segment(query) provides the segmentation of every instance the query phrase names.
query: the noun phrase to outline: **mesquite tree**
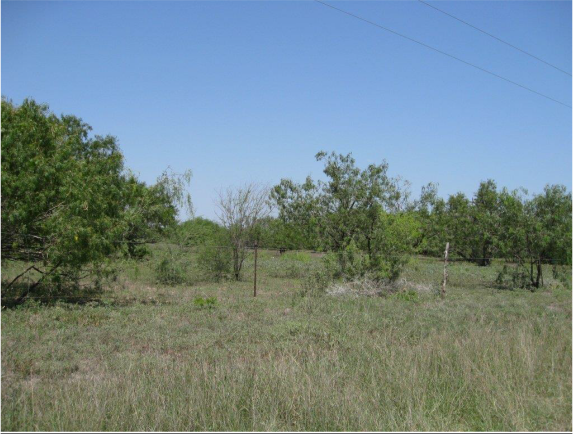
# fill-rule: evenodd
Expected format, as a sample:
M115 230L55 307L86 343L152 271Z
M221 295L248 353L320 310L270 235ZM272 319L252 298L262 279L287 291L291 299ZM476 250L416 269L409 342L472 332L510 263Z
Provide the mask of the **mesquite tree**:
M116 140L113 136L90 136L91 127L75 116L64 115L59 117L49 111L49 107L27 99L19 106L2 99L2 261L23 261L27 263L26 271L2 287L6 290L28 272L34 270L40 277L21 294L20 299L35 290L43 292L63 289L73 289L81 278L95 275L99 278L109 269L114 253L125 252L135 254L135 247L146 241L152 232L160 231L175 222L178 202L185 198L184 179L165 175L156 185L148 187L124 169L123 158Z
M229 246L232 251L233 273L235 279L239 281L241 271L249 245L256 241L257 229L259 222L270 214L271 208L268 200L269 194L268 189L259 185L252 183L241 187L235 188L230 188L219 192L219 196L217 202L217 216L223 227L227 229Z
M513 271L513 279L521 284L535 289L543 286L543 264L571 264L572 207L571 196L562 185L545 186L544 192L529 198L525 191L518 190L511 192L504 189L500 195L500 206L501 226L505 229L501 232L499 247L501 252L513 260L515 264Z
M336 253L341 273L345 275L356 272L375 271L390 269L382 264L391 257L405 253L403 249L387 250L384 245L400 246L399 243L388 242L388 234L397 234L402 231L383 231L381 227L390 227L390 220L385 216L403 212L406 207L406 190L400 187L399 180L390 178L387 174L388 166L385 161L378 165L372 164L365 169L358 168L351 154L345 155L321 152L316 155L317 161L324 161L324 173L327 177L327 181L314 181L309 177L301 185L285 178L272 191L272 198L279 208L280 218L307 228L308 231L315 231L323 249ZM398 273L394 271L381 277L395 277ZM361 251L367 256L364 260Z

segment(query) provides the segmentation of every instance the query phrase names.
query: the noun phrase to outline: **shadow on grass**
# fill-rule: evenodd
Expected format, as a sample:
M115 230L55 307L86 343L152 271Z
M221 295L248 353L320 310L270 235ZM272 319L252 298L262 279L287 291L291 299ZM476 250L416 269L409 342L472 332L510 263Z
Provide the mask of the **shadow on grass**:
M16 283L9 288L9 290L5 290L5 282L2 283L1 305L2 309L12 309L31 304L38 305L50 306L66 304L71 305L106 306L114 306L123 307L137 304L150 305L162 305L173 304L173 302L162 297L108 297L102 288L91 286L79 286L70 285L58 288L49 287L46 285L39 285L32 291L28 290L28 284L24 283Z

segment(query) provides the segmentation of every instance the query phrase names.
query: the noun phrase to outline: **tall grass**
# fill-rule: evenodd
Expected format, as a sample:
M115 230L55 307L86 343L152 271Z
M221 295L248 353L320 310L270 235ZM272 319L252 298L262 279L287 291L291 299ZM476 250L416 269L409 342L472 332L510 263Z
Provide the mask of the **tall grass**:
M61 303L51 306L30 305L2 312L2 426L4 430L456 430L571 430L571 291L557 285L536 293L501 290L484 284L491 276L478 282L478 275L492 271L472 265L451 266L452 283L444 302L426 290L414 297L296 297L301 283L296 279L280 279L262 273L257 299L251 297L251 282L223 282L165 289L134 283L117 287L113 295L130 301L79 305ZM411 264L404 277L410 281L431 281L441 265L423 262ZM197 297L218 297L216 307L202 310L192 301Z

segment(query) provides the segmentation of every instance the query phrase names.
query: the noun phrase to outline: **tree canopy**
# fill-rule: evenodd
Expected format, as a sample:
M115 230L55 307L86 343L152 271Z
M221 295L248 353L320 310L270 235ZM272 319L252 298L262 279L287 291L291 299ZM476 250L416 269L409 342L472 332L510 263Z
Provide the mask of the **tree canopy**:
M181 177L164 174L155 186L147 186L126 169L116 138L112 136L91 135L91 127L80 119L70 115L57 116L49 111L48 106L28 99L18 106L3 98L2 103L2 152L1 156L2 180L2 260L17 260L26 262L42 276L37 283L48 279L57 284L76 282L83 274L101 273L113 254L122 251L136 255L137 246L148 240L152 233L160 232L175 222L178 204L186 200L184 186L190 174Z

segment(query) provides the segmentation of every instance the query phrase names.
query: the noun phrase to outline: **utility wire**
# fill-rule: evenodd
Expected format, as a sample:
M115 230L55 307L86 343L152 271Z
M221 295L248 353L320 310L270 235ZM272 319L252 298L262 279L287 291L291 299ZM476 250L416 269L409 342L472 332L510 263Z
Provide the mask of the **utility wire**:
M469 62L468 62L448 53L412 38L397 32L381 25L359 16L319 0L313 0L316 2L335 10L362 21L386 31L396 35L434 51L467 65L505 81L528 91L543 97L566 107L571 108L573 107L549 96L534 90L502 76Z
M417 0L421 3L464 24L502 43L507 45L512 48L521 52L551 67L569 76L572 76L572 74L542 59L510 43L475 26L435 6L430 4L423 0Z

